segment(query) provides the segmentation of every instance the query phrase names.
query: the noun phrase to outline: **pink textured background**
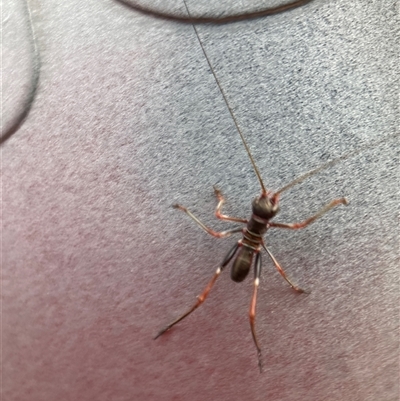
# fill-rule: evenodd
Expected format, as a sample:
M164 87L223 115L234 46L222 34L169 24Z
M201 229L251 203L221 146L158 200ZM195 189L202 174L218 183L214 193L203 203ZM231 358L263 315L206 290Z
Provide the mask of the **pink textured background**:
M307 217L332 198L345 195L351 202L347 208L339 207L302 232L269 231L267 240L273 252L295 282L312 292L308 295L293 294L265 256L257 312L257 330L264 356L265 373L259 374L248 322L248 311L252 286L250 278L239 286L224 273L202 308L155 342L154 334L193 302L236 239L214 240L169 206L177 201L191 208L203 221L217 228L231 226L215 221L212 214L215 204L211 186L216 183L227 196L227 214L248 216L251 199L260 191L237 134L200 49L192 27L154 19L133 12L110 0L54 2L29 1L41 57L40 84L31 112L22 127L2 145L2 396L4 401L90 401L155 400L398 401L398 323L399 311L398 264L398 138L383 140L398 131L397 91L394 82L398 72L395 52L397 13L391 1L374 2L331 0L316 0L306 7L273 17L224 26L200 26L199 33L250 145L267 185L275 190L306 170L370 143L371 147L308 180L283 196L277 221L293 222ZM21 28L27 23L22 1L4 3L4 122L12 119L28 89L32 64L29 32ZM171 11L184 10L180 1L161 5ZM236 9L227 1L211 12ZM235 8L269 4L249 1ZM198 3L199 14L211 8Z

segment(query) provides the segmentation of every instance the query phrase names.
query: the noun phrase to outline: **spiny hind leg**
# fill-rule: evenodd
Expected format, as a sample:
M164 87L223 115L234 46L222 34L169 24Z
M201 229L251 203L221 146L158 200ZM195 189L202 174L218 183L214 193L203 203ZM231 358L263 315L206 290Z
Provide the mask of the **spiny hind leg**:
M221 265L217 269L212 278L201 294L197 298L196 302L189 310L169 324L164 328L158 332L154 339L156 339L182 320L190 314L196 309L204 302L217 279L228 263L229 263L236 253L240 243L236 243L234 247L229 251Z
M250 324L253 340L257 350L258 361L260 372L261 374L263 365L262 364L262 354L260 346L259 346L256 334L255 327L256 308L257 292L259 284L261 273L261 254L257 252L255 263L255 271L254 286L253 293L250 306L249 315Z
M218 219L237 222L248 224L248 220L240 218L227 216L227 215L222 214L221 210L223 205L225 201L225 199L220 190L214 185L213 187L215 195L219 201L215 211L215 215Z

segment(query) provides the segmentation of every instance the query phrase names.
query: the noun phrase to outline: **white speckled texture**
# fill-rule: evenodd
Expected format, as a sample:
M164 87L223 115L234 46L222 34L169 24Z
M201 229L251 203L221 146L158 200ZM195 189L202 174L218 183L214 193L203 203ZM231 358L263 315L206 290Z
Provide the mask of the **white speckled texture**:
M269 188L277 189L305 171L370 143L370 148L322 172L283 194L277 221L292 222L304 219L335 197L347 196L349 207L340 206L304 230L293 232L275 229L268 232L267 244L293 280L311 293L298 296L285 284L265 254L257 308L257 330L264 357L264 372L260 375L248 321L248 311L252 288L252 274L243 284L235 284L224 271L203 307L156 341L151 340L158 330L192 304L236 239L210 238L170 204L182 203L217 230L233 226L214 219L215 202L211 185L217 184L227 197L226 214L248 217L251 200L260 189L237 133L196 38L193 27L140 15L112 0L52 2L41 0L30 2L42 60L39 92L26 122L2 147L2 262L3 302L2 306L3 400L24 401L69 401L196 400L245 401L398 401L399 392L399 325L398 138L392 136L399 131L397 46L399 18L393 1L316 0L306 6L277 16L221 26L198 26L202 41ZM199 14L229 12L265 6L269 2L221 2L211 10L207 3L192 0L188 6ZM25 74L4 78L5 90L18 90L27 80ZM165 9L184 12L183 3L177 0ZM7 45L2 48L5 62L15 54ZM29 48L23 35L13 38Z

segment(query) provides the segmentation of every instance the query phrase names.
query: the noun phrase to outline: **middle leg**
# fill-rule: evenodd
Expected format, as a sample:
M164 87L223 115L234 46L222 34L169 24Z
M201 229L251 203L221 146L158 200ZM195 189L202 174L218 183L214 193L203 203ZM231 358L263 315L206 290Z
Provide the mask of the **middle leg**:
M269 250L265 245L264 242L262 245L265 250L268 254L273 262L276 268L281 275L294 290L300 293L307 293L307 292L299 287L292 283L290 279L287 277L285 272L278 262Z

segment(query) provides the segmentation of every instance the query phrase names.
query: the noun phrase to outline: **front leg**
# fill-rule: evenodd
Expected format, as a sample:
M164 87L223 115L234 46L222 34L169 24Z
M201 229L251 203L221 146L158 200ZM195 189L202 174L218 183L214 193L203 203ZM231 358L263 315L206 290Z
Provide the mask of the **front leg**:
M237 228L225 231L219 232L213 230L208 227L204 224L185 207L181 205L178 204L174 204L173 207L177 209L181 210L186 213L189 217L208 234L218 238L224 238L229 236L233 234L234 233L242 232L242 228Z
M270 222L268 227L273 227L289 229L301 229L307 226L327 212L334 207L340 204L347 205L348 203L347 199L345 198L340 198L332 201L318 212L317 213L306 220L302 222L289 224L281 223Z
M223 203L224 205L225 200L221 192L215 185L213 186L215 195L219 201L215 211L215 215L218 219L230 221L238 222L246 224L248 223L248 220L240 218L234 217L229 216L222 214L221 210Z

